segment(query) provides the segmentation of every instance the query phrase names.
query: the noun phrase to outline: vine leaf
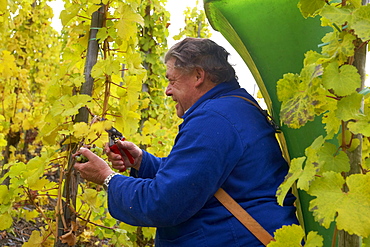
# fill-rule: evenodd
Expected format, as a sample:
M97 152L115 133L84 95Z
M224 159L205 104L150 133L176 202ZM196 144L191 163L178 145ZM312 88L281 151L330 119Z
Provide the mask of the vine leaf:
M336 113L335 109L337 109L333 106L332 110L327 112L323 115L322 122L326 126L323 128L325 128L327 135L326 139L330 139L334 137L335 134L339 132L340 126L339 124L340 120L336 117Z
M369 33L370 27L370 6L369 4L367 5L361 6L353 12L353 22L351 26L355 31L356 34L364 41L370 40L370 31Z
M274 236L274 237L276 241L271 242L268 246L269 247L278 247L295 246L300 247L302 242L303 238L305 235L304 231L301 226L293 224L293 225L284 226L281 228L275 231ZM306 242L305 247L319 247L323 246L323 238L315 232L312 231L308 233Z
M348 127L350 131L356 134L360 133L364 135L365 136L370 136L370 116L368 115L364 116L360 116L356 121L350 122L348 123Z
M338 209L338 213L337 222L338 229L346 230L350 234L356 234L367 238L370 234L370 230L369 226L370 218L369 211L370 213L370 175L368 172L366 175L360 174L356 174L349 176L346 180L347 185L349 189L349 192L343 195L343 202Z
M369 247L370 245L370 237L366 237L368 238L363 238L362 241L362 247Z
M89 132L89 126L84 122L78 122L73 125L73 131L74 129L73 135L75 138L80 139L84 138Z
M350 57L354 55L354 50L355 48L354 41L356 37L350 33L344 32L339 32L335 31L337 32L330 32L325 35L322 39L322 43L323 42L328 45L323 46L322 51L323 54L332 58L337 59L337 60L339 64L340 65L344 64L347 60L349 56Z
M356 8L358 8L362 6L362 0L348 0L346 1L350 3Z
M88 95L80 94L82 95L76 95L72 96L66 95L62 96L59 101L55 101L52 112L49 113L53 115L53 116L57 116L59 115L67 117L72 116L77 114L79 109L82 107L87 106L85 105L91 106L91 97Z
M137 13L128 5L121 5L121 6L118 11L120 16L121 16L120 20L116 23L117 32L120 37L125 40L127 40L131 37L129 36L131 33L135 33L137 28L136 25L139 24L143 26L144 25L144 21L141 15Z
M4 205L9 203L10 202L9 191L6 185L1 184L0 187L0 205Z
M321 177L316 179L312 184L308 192L311 196L315 196L317 197L310 202L310 209L313 213L315 219L325 227L328 228L333 220L336 220L338 229L346 230L350 234L355 234L360 236L367 237L370 235L370 229L368 226L368 222L370 222L370 216L368 213L370 210L370 174L365 175L361 174L355 174L348 177L345 181L341 174L333 172L326 172ZM348 187L349 192L343 192L342 189L345 182Z
M277 84L277 94L279 101L283 102L288 100L292 98L295 94L294 89L298 88L300 81L299 75L291 73L286 73L288 74L284 74L283 79L280 79Z
M339 26L343 25L344 24L350 19L351 19L351 10L346 8L339 8L332 5L325 5L325 6L320 13L321 16L328 19L329 21L338 25Z
M302 14L305 18L312 17L316 16L316 15L318 11L319 10L324 7L325 3L325 1L321 0L300 0L300 3L299 1L298 6Z
M61 21L63 26L66 26L72 18L74 18L78 13L81 7L79 4L72 4L71 6L66 9L61 11L60 16Z
M13 220L9 213L5 212L7 213L0 214L0 222L1 222L0 226L0 230L5 230L11 227L11 226L13 222Z
M361 104L362 104L363 95L356 92L353 93L343 98L337 103L336 117L341 120L346 121L356 119L363 115L363 114L360 113Z
M291 160L290 167L289 171L285 178L284 182L278 187L276 195L277 197L278 204L282 206L283 204L284 199L287 193L290 189L295 181L299 178L303 171L302 168L303 164L306 159L306 157L298 157L300 158L295 158Z
M10 51L8 51L4 50L3 52L2 50L2 56L0 56L0 72L5 79L9 79L12 76L16 74L18 70L16 64L14 56L12 55Z
M298 180L297 187L304 190L308 190L310 185L311 181L315 179L315 175L319 172L320 164L314 161L317 160L317 154L319 149L321 148L325 141L323 136L318 136L313 142L310 147L306 148L305 152L306 156L295 158L291 160L290 168L287 174L283 183L278 187L276 195L279 205L283 205L283 201L287 193L292 186L295 181Z
M323 136L321 136L317 137L311 145L305 149L305 154L307 158L303 171L297 183L297 187L299 188L307 191L312 181L316 179L316 177L315 177L320 171L322 164L323 163L318 160L318 153L322 147L324 143L325 140L324 140Z
M318 178L312 183L308 193L313 196L316 196L316 198L310 201L310 209L313 213L315 219L325 227L328 228L335 217L337 212L337 208L341 201L343 195L342 188L345 181L343 177L339 174L334 172L325 172L322 177Z
M357 71L356 67L349 65L344 65L338 68L338 62L332 62L325 68L325 72L323 75L323 82L324 86L328 89L333 89L335 94L339 96L346 96L350 94L354 91L361 86L361 80L360 76Z
M37 185L40 181L40 177L42 177L43 176L46 164L49 164L49 158L47 153L43 153L40 158L37 156L31 159L27 164L27 168L25 172L24 171L24 176L27 180L27 183L29 187L38 187Z
M329 143L326 142L319 151L318 154L319 159L320 163L323 163L321 169L325 171L344 172L348 172L350 169L349 159L347 155L344 151L338 151L338 149L336 145Z
M282 101L280 116L283 122L291 128L298 128L304 125L309 121L314 120L315 115L323 112L322 106L326 99L325 90L320 86L321 82L320 76L322 73L322 69L321 65L311 64L304 67L299 75L290 73L283 76L284 77L277 82L278 97L279 101Z

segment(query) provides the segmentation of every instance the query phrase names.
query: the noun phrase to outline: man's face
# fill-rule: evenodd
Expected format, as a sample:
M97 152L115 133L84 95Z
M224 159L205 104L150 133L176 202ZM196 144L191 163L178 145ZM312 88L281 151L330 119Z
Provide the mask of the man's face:
M171 58L171 59L167 61L166 65L167 67L166 76L169 81L169 83L166 89L166 95L171 96L174 101L177 102L176 109L178 118L184 116L185 111L189 109L199 98L199 93L196 88L196 83L198 79L197 77L196 70L192 72L185 72L179 69L175 68L175 58Z

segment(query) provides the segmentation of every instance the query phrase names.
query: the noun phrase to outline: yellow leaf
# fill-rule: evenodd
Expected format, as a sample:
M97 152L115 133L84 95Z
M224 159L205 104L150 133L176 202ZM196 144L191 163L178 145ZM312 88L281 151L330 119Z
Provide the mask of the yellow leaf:
M0 0L0 11L6 11L7 5L7 0Z
M33 182L32 186L29 186L30 189L35 190L42 190L46 185L50 183L50 181L45 178L40 178L42 179L38 179L34 184Z
M11 227L13 220L9 213L5 212L5 213L0 215L0 220L1 224L0 225L0 230L5 230Z
M132 34L136 32L137 27L136 25L138 24L143 25L144 21L141 15L137 13L128 5L121 5L121 7L119 10L119 14L121 17L119 21L117 22L116 27L118 30L117 34L118 33L124 40L128 40Z
M3 51L2 52L2 57L0 61L0 73L2 73L5 78L8 78L12 76L16 72L17 68L14 57L9 51L5 50Z
M95 4L91 6L90 6L86 12L88 16L90 16L96 11L100 8L100 5L95 5Z
M74 133L74 137L77 138L82 138L86 136L86 134L87 136L89 132L89 128L87 124L88 123L82 122L78 122L80 123L77 123L73 125Z
M39 217L39 213L35 210L30 211L26 210L25 213L25 219L28 221L30 221L34 219Z
M4 134L0 133L0 147L4 147L7 146L7 142L4 137L5 137Z
M9 191L6 185L0 185L0 204L3 205L8 203L10 198L9 197Z
M49 159L48 155L44 153L41 157L36 157L30 160L27 165L27 171L24 172L24 176L27 180L27 185L28 183L29 187L37 186L38 181L39 183L40 178L44 173L45 166L48 164Z

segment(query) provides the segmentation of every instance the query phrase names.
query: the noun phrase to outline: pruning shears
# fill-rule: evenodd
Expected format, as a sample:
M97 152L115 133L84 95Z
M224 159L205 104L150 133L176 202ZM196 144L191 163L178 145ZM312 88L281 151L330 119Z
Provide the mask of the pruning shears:
M126 156L131 164L134 164L134 159L130 152L126 149L119 147L117 144L118 141L124 141L125 139L125 138L122 133L119 132L116 128L112 127L111 129L105 131L107 131L109 135L109 147L111 151L117 154L121 155L123 161L123 157ZM122 172L126 170L127 169L123 169L119 171Z

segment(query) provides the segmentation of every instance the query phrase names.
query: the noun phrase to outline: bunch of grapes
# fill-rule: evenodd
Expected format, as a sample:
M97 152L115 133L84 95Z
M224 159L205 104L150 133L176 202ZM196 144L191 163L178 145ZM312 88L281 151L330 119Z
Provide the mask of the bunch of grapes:
M90 149L90 151L91 151L98 156L102 156L103 152L103 148L98 147L94 144L95 145L91 146L84 147ZM89 161L88 158L81 154L79 154L74 157L77 162L81 163L85 163Z

